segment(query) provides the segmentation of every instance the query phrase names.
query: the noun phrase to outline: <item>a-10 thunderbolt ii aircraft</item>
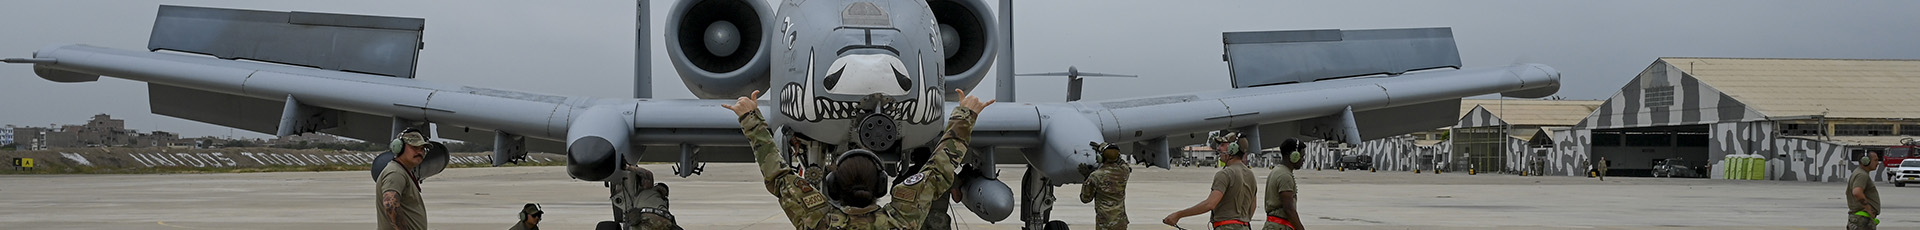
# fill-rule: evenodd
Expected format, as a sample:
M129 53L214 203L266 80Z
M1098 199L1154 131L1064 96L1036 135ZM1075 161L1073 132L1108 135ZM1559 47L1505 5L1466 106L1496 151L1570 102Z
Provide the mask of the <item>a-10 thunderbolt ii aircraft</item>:
M435 127L440 138L494 144L496 165L521 157L528 151L565 152L569 176L586 181L609 180L622 162L653 161L679 162L675 173L684 177L701 172L699 162L752 162L734 115L718 106L757 89L770 93L764 111L791 166L818 164L836 153L855 148L874 150L890 161L913 163L912 153L929 151L943 129L953 89L974 89L998 55L999 103L980 114L967 167L981 170L962 174L963 205L984 220L1001 221L1013 212L1015 195L993 170L995 162L1028 164L1019 196L1021 219L1030 229L1048 226L1053 187L1082 181L1097 162L1088 142L1124 143L1130 155L1165 168L1171 147L1202 142L1196 133L1225 129L1244 130L1254 148L1293 136L1354 142L1450 125L1461 97L1497 93L1515 97L1544 97L1558 91L1559 73L1546 65L1526 64L1463 70L1449 28L1224 32L1225 58L1231 69L1233 89L1131 98L1050 103L1013 101L1011 49L1002 48L1011 38L1010 2L1002 0L998 21L982 0L788 0L773 6L759 0L683 0L672 6L663 38L678 75L699 99L650 99L647 34L638 37L636 98L590 98L440 84L412 79L425 19L339 14L161 6L146 51L60 44L37 51L29 58L7 58L8 63L32 63L37 76L56 82L90 82L104 76L147 82L153 113L276 135L322 132L367 141L390 140L399 129ZM637 31L649 31L645 14L641 14Z

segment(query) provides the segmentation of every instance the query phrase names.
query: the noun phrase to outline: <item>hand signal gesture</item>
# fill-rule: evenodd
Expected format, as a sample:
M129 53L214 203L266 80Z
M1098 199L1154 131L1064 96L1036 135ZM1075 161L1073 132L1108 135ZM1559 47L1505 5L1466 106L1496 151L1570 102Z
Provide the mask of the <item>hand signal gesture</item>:
M961 97L960 106L967 108L977 113L981 112L986 107L998 101L996 99L987 101L983 103L976 97L969 95L963 90L959 89L954 89Z
M721 106L734 112L738 116L743 116L758 109L757 104L757 98L760 97L761 91L756 90L752 92L750 96L738 98L734 104L722 104Z

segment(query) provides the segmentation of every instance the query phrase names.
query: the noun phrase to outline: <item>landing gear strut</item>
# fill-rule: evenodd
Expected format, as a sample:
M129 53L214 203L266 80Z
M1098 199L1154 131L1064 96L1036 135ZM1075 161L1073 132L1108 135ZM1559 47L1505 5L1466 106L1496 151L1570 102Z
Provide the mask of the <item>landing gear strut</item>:
M626 169L622 168L614 171L612 175L603 180L604 185L610 191L610 201L612 205L613 221L602 221L596 224L595 230L619 230L628 225L627 222L639 220L628 220L624 214L628 209L633 207L631 193L632 185L627 183L628 177L632 174Z
M1029 167L1024 174L1021 187L1021 219L1024 223L1023 229L1032 230L1044 230L1067 229L1067 225L1062 221L1050 220L1050 213L1053 208L1053 203L1056 199L1054 195L1054 186L1049 184L1049 179L1041 172L1035 168Z

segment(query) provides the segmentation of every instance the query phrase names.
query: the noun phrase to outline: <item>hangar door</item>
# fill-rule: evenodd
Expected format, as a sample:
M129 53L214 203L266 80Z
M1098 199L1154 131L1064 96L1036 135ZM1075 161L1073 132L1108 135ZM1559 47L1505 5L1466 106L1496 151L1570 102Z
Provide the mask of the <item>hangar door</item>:
M1610 164L1608 176L1652 176L1652 169L1657 160L1672 159L1683 160L1685 166L1700 171L1704 171L1709 149L1710 139L1707 125L1690 125L1688 126L1669 126L1594 130L1589 151L1592 155L1589 159L1597 162L1604 157Z

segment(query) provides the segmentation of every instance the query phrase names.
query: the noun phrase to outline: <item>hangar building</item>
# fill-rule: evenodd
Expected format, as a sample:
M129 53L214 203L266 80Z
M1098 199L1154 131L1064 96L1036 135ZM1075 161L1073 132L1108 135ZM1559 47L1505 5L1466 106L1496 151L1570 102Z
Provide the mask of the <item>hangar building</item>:
M1902 138L1920 136L1920 60L1798 59L1760 58L1658 58L1583 120L1569 130L1556 132L1548 170L1569 175L1583 175L1589 161L1605 156L1611 163L1613 176L1649 176L1654 160L1679 158L1713 178L1723 178L1720 166L1730 154L1766 158L1766 179L1794 181L1842 181L1856 165L1850 162L1865 151L1883 151L1902 144ZM1903 151L1889 156L1912 155Z

